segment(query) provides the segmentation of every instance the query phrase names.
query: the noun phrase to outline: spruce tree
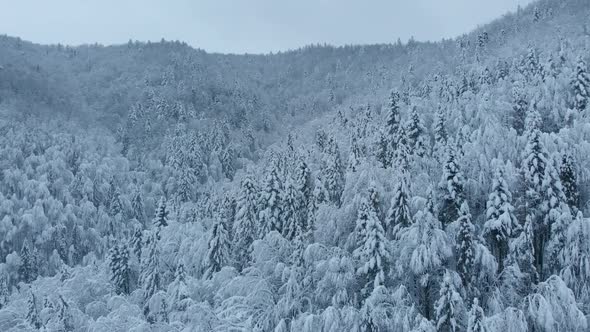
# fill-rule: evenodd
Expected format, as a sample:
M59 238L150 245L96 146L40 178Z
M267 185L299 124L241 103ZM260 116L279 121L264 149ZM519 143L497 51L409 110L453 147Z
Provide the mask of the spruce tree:
M256 224L257 226L257 207L258 191L251 176L246 176L241 183L241 188L236 201L236 210L235 221L233 226L234 240L233 245L235 261L239 270L243 269L247 264L249 260L251 245L257 237Z
M161 284L159 262L159 258L160 256L158 242L159 238L155 231L149 234L144 247L142 256L141 283L143 290L144 314L147 318L150 314L149 307L149 301L154 294L160 289Z
M139 262L141 263L141 257L143 242L143 233L142 228L138 226L137 228L136 226L132 235L130 243L132 252L135 254Z
M219 271L229 263L229 254L230 246L228 234L223 221L219 217L214 225L208 242L208 248L205 263L206 270L203 276L207 279L212 278L213 274Z
M38 269L35 255L31 251L29 247L28 241L25 241L20 253L21 263L18 270L19 275L20 279L26 283L29 283L33 281L37 278L37 273Z
M355 231L355 235L357 239L357 246L353 253L354 256L361 264L357 270L357 274L361 276L366 283L363 289L364 296L368 296L377 287L384 284L388 264L390 263L390 258L387 249L387 242L385 236L385 232L374 208L368 199L364 199L359 209L359 215Z
M563 188L564 193L566 197L569 207L575 211L579 208L579 192L573 157L568 153L563 153L561 165L559 171L559 175Z
M391 202L391 206L385 219L385 226L387 234L392 238L396 238L403 229L409 227L413 222L410 210L409 201L411 197L410 197L408 185L408 173L403 171L399 173Z
M457 236L456 243L457 270L466 289L469 290L474 276L475 252L475 229L471 220L471 216L467 202L463 202L460 209L458 222L459 226L459 232Z
M122 204L120 200L120 193L118 188L115 188L111 197L111 199L109 205L109 211L111 216L115 216L121 213L123 209Z
M186 299L190 298L189 290L186 281L186 274L184 266L182 263L179 263L176 268L175 272L174 281L169 285L168 289L169 301L171 304L173 310L182 310L186 309L185 304L183 303Z
M576 76L572 82L574 97L574 106L577 111L581 112L585 110L590 100L590 74L588 74L586 64L582 57L579 57L577 62L576 69Z
M344 172L344 167L343 167L338 146L332 137L328 144L328 150L325 157L322 172L322 178L324 181L324 186L327 190L330 202L339 207L341 203L341 198L344 188L345 183Z
M297 190L296 185L292 179L288 178L285 187L282 200L283 207L282 212L283 235L286 239L291 240L298 236L302 235L305 231L305 216L302 204L303 202L301 191Z
M166 203L166 201L164 197L162 197L159 202L156 210L155 217L153 220L153 224L155 228L156 228L158 232L162 227L166 227L168 224L168 219L167 221L168 213Z
M360 164L360 159L361 153L359 145L357 141L356 137L353 137L351 141L350 151L349 155L348 164L348 170L353 173L356 172Z
M315 212L315 203L313 197L314 186L313 185L312 174L304 158L301 155L297 160L297 164L295 172L295 181L297 189L301 194L301 208L304 221L304 227L306 232L311 231Z
M523 135L525 128L525 122L529 105L525 94L522 89L523 88L516 84L512 92L512 106L513 110L512 121L512 126L516 131L518 135Z
M434 132L435 143L440 147L444 147L446 145L448 137L445 121L445 113L442 107L439 107L436 113Z
M110 251L110 257L109 264L111 275L111 280L115 288L115 292L118 294L130 294L130 276L129 257L129 253L128 248L124 245L115 245Z
M447 149L447 158L443 170L442 178L439 184L439 189L441 193L441 205L439 213L439 220L442 222L443 226L455 221L459 216L459 210L464 200L464 179L457 163L454 148L450 144Z
M478 298L474 298L472 306L469 315L468 321L467 332L486 332L486 329L484 321L485 318L483 309L479 305Z
M425 131L424 126L417 111L417 107L413 106L411 111L410 118L406 127L406 132L408 136L408 141L411 153L415 154L421 157L426 153L426 148L424 140L424 135Z
M0 274L0 310L1 310L8 304L9 300L10 293L8 287L8 283L6 275L4 273Z
M442 281L439 294L440 296L435 304L436 320L436 330L438 331L451 332L460 331L464 328L461 321L461 313L463 305L463 300L456 288L451 271L446 270Z
M391 165L389 165L388 150L388 141L386 136L383 130L382 129L379 133L376 150L376 158L382 168L387 168Z
M31 290L28 300L28 309L26 319L29 325L34 328L36 329L40 329L41 327L41 323L39 319L35 296Z
M69 332L74 330L73 322L73 318L71 313L69 304L65 300L62 295L59 295L58 317L59 327L60 331L65 331Z
M498 169L493 182L492 191L489 196L486 206L486 221L484 225L483 234L487 241L493 255L495 256L498 263L498 273L502 272L505 260L508 253L509 241L512 237L516 235L519 228L518 221L514 214L514 208L512 205L512 195L504 178L504 174L502 169Z
M282 198L283 185L279 177L279 172L277 163L275 160L267 171L266 179L260 193L259 214L259 237L262 238L270 231L277 231L282 234L283 225L281 221L282 207L281 197Z

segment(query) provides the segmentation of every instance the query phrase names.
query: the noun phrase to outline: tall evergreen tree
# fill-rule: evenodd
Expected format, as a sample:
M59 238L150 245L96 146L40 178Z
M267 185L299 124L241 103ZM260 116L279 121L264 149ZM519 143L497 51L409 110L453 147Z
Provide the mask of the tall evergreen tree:
M529 105L526 95L523 91L523 88L519 85L515 85L515 86L512 92L512 109L513 107L512 124L513 128L515 129L518 135L523 135L525 128L525 122Z
M403 229L409 227L413 222L410 210L409 201L411 197L410 197L408 185L408 176L407 172L400 171L399 173L393 196L391 201L391 205L386 218L385 219L385 226L387 234L392 238L396 238Z
M574 161L572 155L568 153L563 153L561 165L559 171L559 175L568 204L571 209L577 210L579 207L579 196L580 196L577 182L577 178L575 170Z
M213 274L221 270L224 266L228 265L230 256L229 255L230 246L229 239L225 225L221 219L218 219L214 225L208 242L208 249L205 263L206 270L204 276L206 279L212 278Z
M37 278L38 270L36 259L36 257L32 251L30 250L28 241L25 241L22 248L20 253L21 263L18 270L19 276L24 283L29 283Z
M581 112L585 110L590 100L590 74L588 74L586 64L582 57L580 57L577 62L576 69L576 76L572 82L574 97L574 106L577 111Z
M408 136L409 147L411 152L421 157L426 153L426 148L424 139L425 129L421 119L417 111L417 107L413 106L411 111L410 118L406 127L406 131Z
M446 145L448 137L445 121L445 113L442 107L439 106L438 111L437 109L434 130L434 134L435 142L439 147L443 147Z
M130 276L129 257L129 253L128 248L124 245L115 245L110 251L110 257L109 264L111 275L111 280L113 283L117 294L130 294Z
M390 263L390 258L387 249L387 242L385 236L385 231L381 223L373 206L368 199L364 199L359 209L359 216L355 231L355 235L357 239L357 246L353 253L354 256L361 264L356 273L361 276L366 283L362 293L367 296L377 287L384 284L388 264Z
M282 215L283 235L286 239L291 240L298 236L302 235L305 231L305 218L306 218L302 204L303 203L302 194L296 187L296 185L293 180L288 177L283 194L282 203L283 204Z
M166 201L164 197L162 197L159 202L156 210L155 217L153 220L153 224L159 232L159 229L168 225L168 213L166 203Z
M459 232L457 236L456 244L457 270L466 289L469 290L474 277L475 251L475 234L474 236L475 229L471 220L471 216L467 202L463 202L460 209L458 222L459 226Z
M0 274L0 310L1 310L8 304L9 300L10 293L8 287L8 283L6 275L4 273Z
M175 272L174 281L169 285L168 289L169 301L173 310L182 310L186 309L185 305L183 302L190 297L186 280L186 274L183 263L179 263L176 268Z
M447 270L443 278L439 292L440 296L435 305L436 315L436 331L453 332L463 330L464 326L461 320L462 310L464 305L463 300L457 289L453 280L453 277L451 272Z
M479 306L479 302L477 298L474 298L472 306L469 315L468 321L467 332L486 332L486 326L484 322L485 317L483 309Z
M234 234L234 256L238 269L243 269L247 264L249 260L250 246L257 237L257 233L256 229L257 223L257 207L258 191L252 177L246 176L241 183L241 188L236 203L236 213L233 232Z
M441 204L439 212L439 220L445 225L446 225L456 220L459 216L459 210L464 200L464 180L463 175L458 166L454 149L451 144L447 148L447 158L443 170L442 178L439 184L439 189L441 193Z
M279 177L279 172L277 163L273 162L271 166L267 171L266 179L260 193L259 216L259 237L262 238L270 231L277 231L282 234L283 226L281 221L282 207L281 197L282 198L283 185Z
M348 170L353 173L356 172L360 164L361 153L359 145L357 141L356 137L353 137L351 141L350 152L348 162Z
M345 184L344 173L344 167L343 167L338 146L333 137L331 138L328 144L328 150L326 154L324 164L322 170L322 178L324 181L324 186L328 193L330 202L339 207L341 203L341 198Z
M30 326L36 329L40 329L41 327L41 323L39 319L38 311L37 309L35 296L31 290L28 300L28 309L27 313L26 318L27 321Z
M143 290L144 314L147 318L150 314L149 301L153 295L157 293L160 288L161 284L159 261L160 256L158 243L159 241L159 237L155 231L149 234L144 247L142 256L141 283Z
M489 196L486 206L486 220L484 227L483 234L487 241L493 255L495 256L498 263L498 272L500 273L503 269L504 261L508 253L509 243L510 238L516 235L519 228L518 221L514 214L514 209L511 203L512 199L512 195L504 178L504 174L502 169L498 169L493 182L492 191Z
M141 227L136 227L132 235L130 243L132 252L136 255L139 262L141 263L141 256L143 244L143 232Z
M306 232L311 231L315 212L315 203L313 197L314 185L311 172L304 158L301 155L297 160L297 164L295 178L296 187L301 194L301 206Z

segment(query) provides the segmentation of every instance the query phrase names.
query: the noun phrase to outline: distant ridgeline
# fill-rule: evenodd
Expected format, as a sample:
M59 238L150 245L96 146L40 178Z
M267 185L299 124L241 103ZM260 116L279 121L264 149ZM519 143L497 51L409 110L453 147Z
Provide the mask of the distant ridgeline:
M586 0L541 0L458 38L439 42L337 47L316 46L270 55L213 55L178 42L141 43L113 46L92 45L73 47L36 45L13 37L0 37L0 331L499 331L588 331L590 315L590 120L590 2Z

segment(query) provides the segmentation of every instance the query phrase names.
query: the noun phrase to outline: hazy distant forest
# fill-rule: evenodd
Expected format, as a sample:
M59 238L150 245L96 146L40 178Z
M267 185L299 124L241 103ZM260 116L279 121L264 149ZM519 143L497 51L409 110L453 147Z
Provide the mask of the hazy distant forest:
M335 47L319 44L292 51L265 55L210 54L177 41L80 46L38 45L10 36L0 36L0 331L401 331L538 332L590 330L590 0L541 0L455 39L431 43L413 41L379 45Z

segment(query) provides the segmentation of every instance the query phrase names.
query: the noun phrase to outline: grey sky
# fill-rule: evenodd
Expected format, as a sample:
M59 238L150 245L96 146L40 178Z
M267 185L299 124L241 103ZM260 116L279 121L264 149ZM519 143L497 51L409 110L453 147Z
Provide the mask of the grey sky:
M405 41L412 36L419 40L436 40L461 34L528 3L532 0L328 0L53 0L0 0L0 34L7 34L40 43L60 43L73 45L98 42L104 44L123 43L129 40L156 41L161 39L185 41L191 45L211 52L256 53L291 49L313 43L327 43L338 45L395 42L398 37Z

